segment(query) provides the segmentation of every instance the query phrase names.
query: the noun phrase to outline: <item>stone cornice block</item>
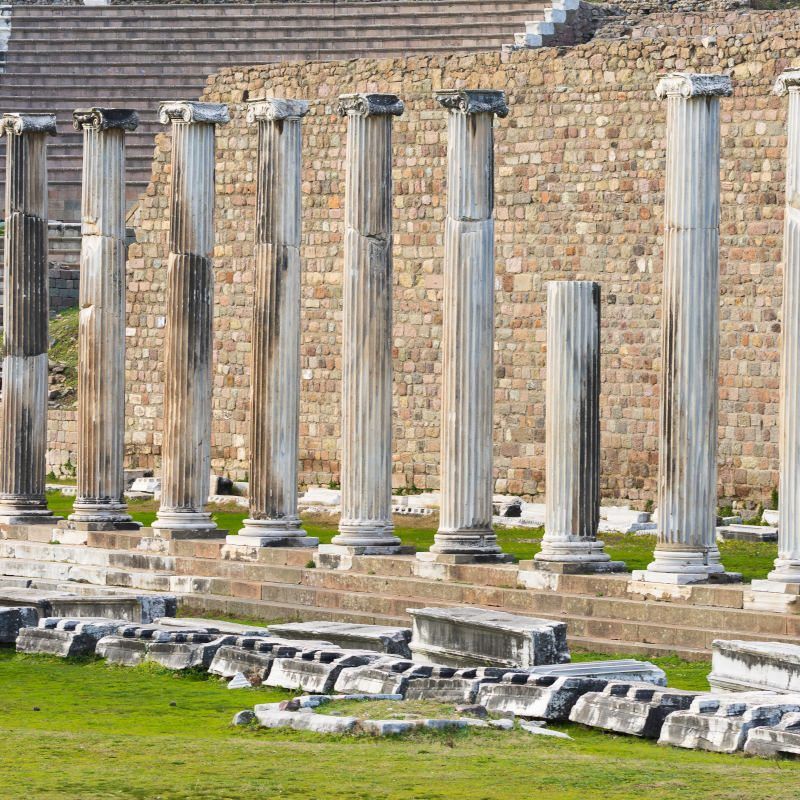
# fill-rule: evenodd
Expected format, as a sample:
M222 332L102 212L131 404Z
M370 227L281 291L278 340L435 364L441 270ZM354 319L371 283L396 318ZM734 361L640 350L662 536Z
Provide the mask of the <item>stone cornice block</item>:
M0 122L0 127L4 133L12 134L41 133L52 135L56 135L56 118L55 114L40 113L4 113Z
M306 100L271 98L267 98L263 100L253 100L248 103L247 114L247 122L251 124L257 121L272 121L290 119L300 119L309 112L309 104Z
M73 113L73 126L77 131L86 128L93 128L97 130L105 130L113 128L117 128L127 131L135 131L140 121L138 115L134 110L92 107L88 109L76 109Z
M800 69L794 69L783 72L776 80L773 91L777 96L783 96L792 91L797 91L800 87Z
M404 112L405 108L403 101L395 95L391 94L344 94L339 96L338 112L340 116L371 116L388 115L399 116Z
M217 103L208 103L192 101L165 101L160 104L159 111L159 119L162 124L173 122L217 124L227 123L230 118L227 104Z
M467 114L484 113L492 113L502 118L508 116L509 110L506 101L506 97L504 91L476 89L478 90L450 90L436 93L436 100L445 108Z
M731 76L677 72L668 74L660 79L656 87L656 95L659 100L669 96L679 96L687 99L702 96L718 97L723 96L731 96L733 92Z

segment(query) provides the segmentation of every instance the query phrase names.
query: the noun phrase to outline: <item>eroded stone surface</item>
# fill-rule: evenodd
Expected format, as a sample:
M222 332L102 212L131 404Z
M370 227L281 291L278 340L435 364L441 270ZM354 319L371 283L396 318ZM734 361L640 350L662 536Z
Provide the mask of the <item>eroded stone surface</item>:
M712 671L709 676L709 683L712 689L722 691L742 691L765 690L780 692L800 692L800 646L781 642L760 642L733 640L715 640L712 644Z
M147 649L146 660L155 662L168 669L177 670L196 668L208 669L217 651L221 647L235 642L235 637L230 635L220 636L213 634L186 634L184 641L173 640L166 642L153 642Z
M433 667L428 665L417 665L408 660L391 657L384 657L370 664L343 670L337 679L335 686L336 692L353 693L359 692L374 695L387 693L404 695L411 677L425 677L432 673Z
M387 626L321 621L286 623L268 626L270 633L289 639L327 640L341 647L373 650L408 658L412 657L409 644L411 638L411 629Z
M661 686L667 686L666 673L661 668L649 662L631 659L612 660L538 666L529 668L531 674L545 676L598 678L606 681L619 680L639 681Z
M16 642L20 629L24 627L36 627L39 619L39 613L37 609L33 607L6 607L0 606L0 643L7 644L12 644Z
M300 689L308 692L327 693L332 691L342 670L367 664L379 657L372 653L324 649L315 649L307 650L292 658L275 658L265 684L271 686L294 690Z
M778 757L795 758L800 757L800 713L792 712L784 715L777 725L766 727L756 727L750 731L744 746L744 751L749 754L764 757Z

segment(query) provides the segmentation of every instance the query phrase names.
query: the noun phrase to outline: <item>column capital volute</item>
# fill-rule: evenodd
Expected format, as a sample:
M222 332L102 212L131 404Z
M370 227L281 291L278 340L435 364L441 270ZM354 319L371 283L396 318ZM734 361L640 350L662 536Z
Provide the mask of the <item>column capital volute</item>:
M135 131L140 121L138 115L134 110L94 107L86 109L76 109L73 113L73 127L79 131L86 128L98 130L105 130L116 128L128 131Z
M56 115L47 113L4 113L0 122L0 128L3 133L14 134L40 133L52 135L56 135Z
M659 100L671 96L677 96L687 99L703 96L712 97L731 96L733 92L731 77L727 75L674 72L660 78L656 87L656 95Z
M268 122L291 119L300 119L309 112L309 104L306 100L274 98L265 98L267 99L249 101L247 107L247 121L250 125L255 122Z
M227 104L180 100L178 101L165 101L160 104L159 111L159 119L162 124L167 124L174 122L216 124L227 123L230 118Z
M344 94L339 96L338 112L340 116L360 116L364 117L386 115L401 116L405 109L403 101L395 95L391 94L369 93L355 93L353 94Z
M502 118L508 116L509 110L504 92L497 90L475 89L476 90L463 89L459 90L449 90L436 92L435 96L438 103L447 109L467 114L486 113L492 113Z
M800 88L800 69L792 69L784 72L776 79L773 90L775 94L782 97L789 93L796 93Z

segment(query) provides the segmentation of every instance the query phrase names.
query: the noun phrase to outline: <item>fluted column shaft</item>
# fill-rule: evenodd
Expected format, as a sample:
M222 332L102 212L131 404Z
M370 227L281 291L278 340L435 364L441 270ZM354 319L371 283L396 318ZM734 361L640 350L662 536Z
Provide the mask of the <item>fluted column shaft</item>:
M45 497L48 395L48 239L46 139L48 135L55 134L55 117L51 115L4 114L1 125L7 136L6 158L3 401L0 423L0 522L53 521Z
M392 436L392 118L403 111L403 103L393 95L343 95L340 99L340 113L347 118L346 182L343 300L342 395L341 516L338 534L331 541L336 545L369 548L395 548L401 541L394 535L391 512Z
M125 132L135 130L139 122L135 112L112 109L87 109L74 112L74 128L83 131L84 153L82 183L82 227L79 336L78 414L78 494L70 520L78 522L117 524L130 521L124 500L125 340L125 272L126 256L125 233Z
M783 252L784 274L782 314L781 384L780 393L780 465L779 489L780 515L778 537L778 554L774 569L769 576L769 580L800 584L800 392L798 388L800 384L800 70L792 70L781 75L776 83L775 92L780 96L788 95L787 136L786 196Z
M600 284L588 281L561 281L548 284L547 309L546 439L546 520L542 549L534 559L546 568L551 565L568 564L576 570L608 570L610 560L597 536L600 499Z
M441 497L440 526L430 551L436 554L494 559L502 554L491 525L493 488L492 462L493 436L494 256L494 190L493 123L495 114L505 116L508 112L503 92L466 91L441 93L436 99L448 110L448 174L443 273L442 404L441 427Z
M719 96L731 94L731 78L677 73L662 79L657 88L658 97L667 99L667 139L664 260L662 304L662 360L658 496L658 536L654 559L643 576L648 580L675 583L691 583L723 571L715 539L717 475L716 456L719 341L719 171L720 147Z
M167 270L165 350L164 423L161 502L154 528L160 531L211 530L215 525L205 507L209 490L210 466L213 312L214 280L212 258L214 244L215 124L229 120L225 105L186 102L161 105L160 121L172 124L172 166L170 199L169 254Z
M229 543L282 546L295 545L314 546L319 540L305 536L297 511L300 364L301 212L301 120L309 109L305 101L275 99L251 102L247 121L258 123L258 145L254 311L252 332L253 342L250 431L250 514L238 536L229 537Z

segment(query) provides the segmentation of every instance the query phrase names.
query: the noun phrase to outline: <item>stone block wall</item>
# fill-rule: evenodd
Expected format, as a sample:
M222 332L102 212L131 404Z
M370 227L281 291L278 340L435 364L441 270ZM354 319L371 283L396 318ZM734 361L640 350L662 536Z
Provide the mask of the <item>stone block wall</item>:
M338 482L344 122L333 113L337 94L356 91L393 91L406 101L407 111L394 125L395 340L394 453L395 486L438 487L442 237L445 208L446 116L432 98L436 88L497 87L507 91L511 114L496 125L496 235L495 474L497 490L536 496L544 490L545 286L553 279L592 279L602 283L602 495L641 503L654 498L656 483L665 106L653 96L658 75L671 70L730 71L735 95L722 101L721 346L719 454L720 499L761 500L777 485L777 414L786 103L770 94L775 75L800 61L799 13L783 12L780 27L754 33L748 23L713 41L601 40L573 48L395 60L281 64L225 70L210 79L204 99L230 103L233 122L218 131L213 467L236 478L246 477L256 131L245 123L244 101L269 95L308 98L312 109L304 124L303 206L304 245L301 425L301 481L308 483ZM128 265L128 449L135 466L158 467L161 446L163 321L170 141L166 133L157 138L152 181L143 196Z

